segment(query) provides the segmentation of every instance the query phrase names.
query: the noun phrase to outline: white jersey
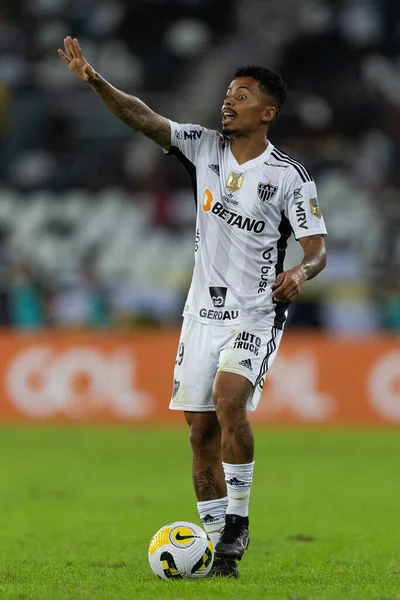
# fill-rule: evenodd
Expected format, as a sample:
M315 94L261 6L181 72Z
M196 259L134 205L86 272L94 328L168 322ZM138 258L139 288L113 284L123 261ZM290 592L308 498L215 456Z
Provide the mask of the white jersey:
M327 234L318 202L315 184L305 167L269 143L265 151L258 157L239 165L231 151L229 139L216 132L197 125L171 123L171 148L169 153L176 156L185 166L191 175L197 207L195 247L195 264L192 281L183 315L201 322L228 326L255 322L264 316L271 319L277 328L282 328L286 319L288 304L272 300L272 284L282 270L288 238L293 231L296 239L315 234Z

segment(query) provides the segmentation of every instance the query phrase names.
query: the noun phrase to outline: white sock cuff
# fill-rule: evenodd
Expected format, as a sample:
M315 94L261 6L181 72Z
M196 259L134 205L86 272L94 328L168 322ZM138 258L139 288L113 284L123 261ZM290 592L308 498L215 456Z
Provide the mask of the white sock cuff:
M198 513L203 525L214 523L215 524L223 523L225 520L225 516L228 504L228 496L222 498L206 501L201 501L197 503Z
M234 471L237 473L251 473L254 469L255 462L253 461L254 462L243 464L236 464L222 463L224 470L225 474L228 471Z
M198 511L203 510L208 512L212 510L217 507L223 506L228 504L228 496L225 496L225 497L217 499L206 501L201 501L197 502L197 505Z

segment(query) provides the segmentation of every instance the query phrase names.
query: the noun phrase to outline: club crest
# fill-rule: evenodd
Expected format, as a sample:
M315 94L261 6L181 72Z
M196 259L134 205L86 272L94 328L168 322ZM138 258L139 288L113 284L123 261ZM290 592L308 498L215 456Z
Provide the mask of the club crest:
M227 190L231 193L233 193L237 191L241 188L243 182L244 176L242 173L237 173L231 172L233 173L230 173L227 180L226 185Z
M264 203L272 199L276 194L278 190L278 186L273 186L271 182L265 183L259 182L257 190L259 199Z

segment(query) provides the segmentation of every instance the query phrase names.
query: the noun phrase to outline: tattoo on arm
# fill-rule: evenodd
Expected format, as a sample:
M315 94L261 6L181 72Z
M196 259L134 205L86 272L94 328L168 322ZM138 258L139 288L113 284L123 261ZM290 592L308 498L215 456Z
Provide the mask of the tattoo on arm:
M170 125L168 120L154 112L143 102L139 99L116 89L97 73L96 76L90 83L95 92L112 113L129 126L136 130L141 132L161 146L167 149L170 147L171 138Z
M305 236L299 240L304 250L304 256L301 265L306 275L306 279L309 280L313 278L326 267L326 250L324 238L322 235Z
M214 499L220 498L224 496L226 492L222 489L216 480L213 473L211 466L205 470L193 476L193 482L196 495L199 501Z

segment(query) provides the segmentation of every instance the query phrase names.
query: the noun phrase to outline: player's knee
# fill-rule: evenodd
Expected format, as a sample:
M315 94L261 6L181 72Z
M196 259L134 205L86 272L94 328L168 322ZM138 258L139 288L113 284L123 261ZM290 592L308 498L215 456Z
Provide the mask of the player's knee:
M240 397L232 395L224 395L215 393L213 397L215 407L217 416L220 423L240 420L246 416L246 401Z
M218 449L220 444L220 429L213 412L213 419L206 419L193 420L190 426L190 441L193 451L198 452L205 452L208 450L212 451L214 447Z
M250 381L240 375L228 372L218 372L214 383L212 396L218 419L220 423L232 422L236 423L246 417L247 407L247 400L250 396L252 389L252 385Z

